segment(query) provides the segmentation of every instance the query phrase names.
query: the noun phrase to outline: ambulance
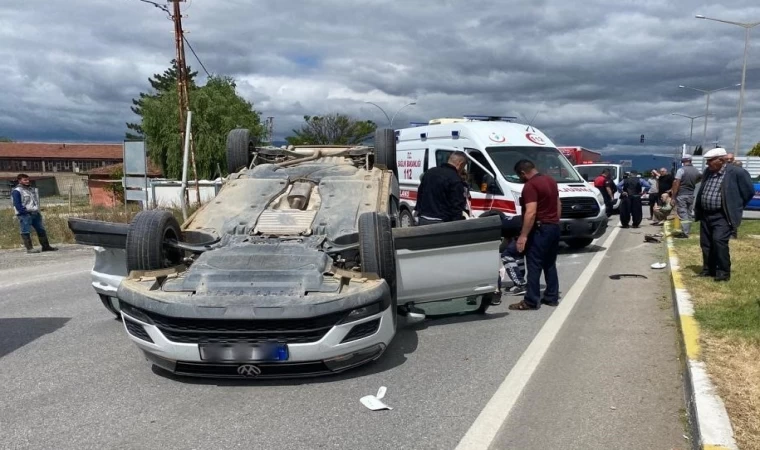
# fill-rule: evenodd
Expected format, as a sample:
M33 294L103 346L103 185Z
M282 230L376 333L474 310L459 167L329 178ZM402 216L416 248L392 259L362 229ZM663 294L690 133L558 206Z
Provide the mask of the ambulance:
M471 216L476 217L488 210L496 210L511 215L521 215L520 198L523 184L514 172L515 163L523 159L532 160L541 173L552 176L558 183L561 202L561 240L572 248L584 248L606 232L607 218L601 194L582 178L574 167L546 135L532 126L513 122L513 117L465 116L461 118L442 118L396 130L396 150L400 196L399 221L402 227L414 226L415 222L414 207L421 178L428 169L445 164L453 151L464 151L469 160L466 170L470 198Z

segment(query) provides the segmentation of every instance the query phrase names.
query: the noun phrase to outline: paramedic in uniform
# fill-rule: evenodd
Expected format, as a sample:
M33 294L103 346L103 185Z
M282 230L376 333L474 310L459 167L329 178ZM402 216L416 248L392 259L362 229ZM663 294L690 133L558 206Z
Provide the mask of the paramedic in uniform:
M520 302L508 306L512 310L536 310L543 304L557 306L559 298L559 283L556 263L560 240L560 219L561 205L557 182L551 177L538 172L533 162L526 160L519 160L513 169L524 183L520 200L523 214L523 226L517 241L517 252L525 252L527 271L527 284L524 299ZM540 290L540 281L542 271L546 282L546 288L542 296Z
M440 166L429 169L423 176L417 192L417 201L415 207L415 212L418 218L418 225L427 225L460 220L464 220L467 209L467 201L465 184L461 178L467 162L467 158L463 152L453 152L449 157L447 163Z

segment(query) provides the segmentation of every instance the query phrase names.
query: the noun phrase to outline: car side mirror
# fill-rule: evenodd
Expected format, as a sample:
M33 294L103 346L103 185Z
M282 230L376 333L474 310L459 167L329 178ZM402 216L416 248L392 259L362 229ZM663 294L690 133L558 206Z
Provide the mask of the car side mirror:
M481 193L496 193L493 191L498 191L498 186L495 179L489 174L485 174L481 183L480 188Z

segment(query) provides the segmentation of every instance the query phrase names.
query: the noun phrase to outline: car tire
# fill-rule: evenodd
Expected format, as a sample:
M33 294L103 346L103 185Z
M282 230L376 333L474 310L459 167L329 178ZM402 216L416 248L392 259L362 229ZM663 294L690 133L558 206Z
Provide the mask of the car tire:
M165 239L181 240L182 236L179 223L171 212L160 210L147 210L137 214L129 226L126 242L127 271L138 270L143 271L158 270L180 264L185 253L178 249L171 248L165 245Z
M580 249L584 248L588 246L593 242L593 238L574 238L572 239L567 239L566 244L572 249Z
M482 296L481 303L476 311L479 314L486 314L486 313L488 309L491 305L493 294L486 294Z
M251 135L250 130L242 128L230 130L227 137L226 148L227 168L229 174L235 173L244 167L248 167L250 162L251 154L255 149L255 141Z
M109 296L102 294L98 294L103 305L108 311L115 315L116 320L121 320L121 316L120 312L116 309L114 307L112 304Z
M396 156L396 141L395 130L388 128L384 128L375 130L375 142L374 146L375 160L375 164L382 166L396 174L398 174L398 168Z
M399 227L404 228L410 227L414 226L414 218L412 213L408 208L403 208L399 214Z
M359 218L358 228L360 257L362 266L362 272L375 274L384 279L388 285L391 293L392 302L391 306L394 316L394 325L395 327L397 306L396 301L396 269L395 250L393 243L391 220L388 215L375 212L361 214Z

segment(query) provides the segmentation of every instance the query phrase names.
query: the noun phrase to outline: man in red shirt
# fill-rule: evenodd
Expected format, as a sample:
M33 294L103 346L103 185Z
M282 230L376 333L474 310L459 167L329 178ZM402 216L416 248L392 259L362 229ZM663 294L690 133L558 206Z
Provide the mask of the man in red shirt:
M560 220L561 204L557 183L552 177L539 173L533 162L526 160L519 160L513 169L524 183L520 201L523 215L523 227L517 242L517 251L526 253L527 289L523 300L508 307L512 310L534 310L539 308L541 304L556 306L559 300L559 283L556 265L560 239ZM540 280L542 271L546 282L546 289L541 297Z
M610 216L612 215L613 207L613 193L609 186L610 184L610 178L611 174L609 169L604 169L600 175L594 179L594 186L599 190L603 197L606 208L607 215Z

